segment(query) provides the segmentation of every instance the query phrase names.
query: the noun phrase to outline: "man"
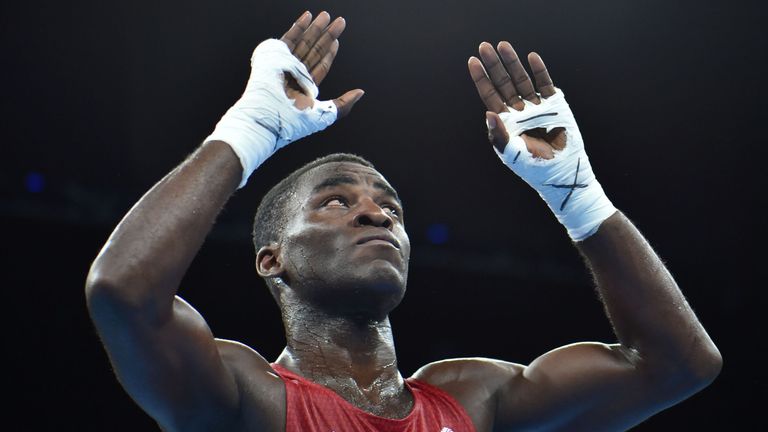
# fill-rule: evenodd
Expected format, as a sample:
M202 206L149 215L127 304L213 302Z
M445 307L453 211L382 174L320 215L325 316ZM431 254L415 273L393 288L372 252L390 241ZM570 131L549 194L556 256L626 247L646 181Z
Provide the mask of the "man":
M307 11L280 40L265 41L254 51L251 76L243 96L224 116L212 134L197 151L150 190L123 218L92 266L85 289L90 310L119 380L134 400L167 431L390 431L623 430L686 398L712 381L719 372L722 358L658 257L626 217L614 208L593 175L578 128L561 91L554 86L539 55L528 57L537 84L535 89L510 44L503 42L495 49L485 42L469 63L469 71L486 106L489 137L501 160L539 192L589 263L619 344L577 343L546 353L527 366L488 358L452 359L426 365L406 381L399 373L388 315L405 293L410 249L402 207L394 188L367 161L352 155L334 155L308 164L284 180L266 196L257 213L254 231L257 273L265 279L282 312L288 346L273 364L243 344L214 338L202 317L176 294L181 279L226 201L261 163L281 146L321 129L347 113L364 93L355 89L332 101L316 101L317 88L331 67L346 22L322 12L314 21Z

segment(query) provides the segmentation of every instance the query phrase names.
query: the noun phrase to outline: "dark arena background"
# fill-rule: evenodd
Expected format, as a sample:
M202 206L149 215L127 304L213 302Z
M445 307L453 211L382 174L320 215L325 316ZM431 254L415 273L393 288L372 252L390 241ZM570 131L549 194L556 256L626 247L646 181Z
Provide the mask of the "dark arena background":
M526 363L553 347L581 340L616 341L582 262L563 229L533 190L500 163L487 141L483 108L465 66L481 41L510 40L521 56L534 50L542 55L556 84L565 91L577 117L595 172L612 201L634 221L665 261L724 356L724 371L710 387L635 428L639 431L735 431L763 429L765 423L766 369L761 351L765 340L765 242L757 239L765 224L766 76L766 9L757 1L380 1L141 1L3 2L0 17L2 63L0 201L5 382L4 430L153 431L158 427L132 402L115 379L86 311L83 287L89 265L120 218L145 191L197 147L244 88L251 51L263 38L280 36L304 10L346 17L348 25L333 69L320 89L323 100L357 87L367 92L349 116L324 132L283 149L265 163L229 203L184 280L180 293L204 315L216 336L243 341L273 360L285 344L278 310L254 270L249 224L262 194L280 178L307 161L332 152L353 152L370 159L398 190L404 201L413 249L408 295L392 316L402 372L408 376L425 363L446 357L485 356Z

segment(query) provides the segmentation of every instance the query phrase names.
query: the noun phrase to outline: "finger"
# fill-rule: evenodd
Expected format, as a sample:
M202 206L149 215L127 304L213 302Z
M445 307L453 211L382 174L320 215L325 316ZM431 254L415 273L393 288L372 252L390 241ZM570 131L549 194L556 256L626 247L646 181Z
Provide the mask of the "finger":
M480 56L492 83L506 104L510 106L517 105L516 109L522 109L523 105L510 76L493 47L488 42L484 42L480 45L479 52Z
M303 61L307 67L310 70L323 60L334 43L345 29L346 21L341 17L337 17L326 29L315 44L310 49Z
M356 89L347 92L343 95L333 101L336 106L338 111L337 118L343 117L347 115L358 100L364 95L364 91L360 89Z
M480 97L487 109L496 113L508 111L500 96L488 77L484 68L480 60L475 57L470 57L468 64L470 75L475 85Z
M292 26L281 38L281 39L288 47L291 52L295 49L296 45L304 33L310 25L312 16L310 12L306 11L296 20Z
M329 71L337 53L339 48L339 40L334 40L330 48L323 58L310 72L312 78L316 85L319 85L324 79Z
M330 22L330 15L326 12L321 12L309 26L297 43L293 54L303 62L309 52L311 47L314 46L317 41Z
M486 121L488 128L488 136L489 140L494 147L496 147L499 152L503 152L506 145L509 141L509 135L500 117L495 112L488 111L486 114Z
M538 91L545 99L555 94L555 87L543 61L537 53L533 52L528 55L528 59Z
M535 92L534 87L528 75L518 57L515 51L509 42L503 41L498 44L498 51L505 66L512 78L514 86L521 97L534 103L538 103L539 99Z

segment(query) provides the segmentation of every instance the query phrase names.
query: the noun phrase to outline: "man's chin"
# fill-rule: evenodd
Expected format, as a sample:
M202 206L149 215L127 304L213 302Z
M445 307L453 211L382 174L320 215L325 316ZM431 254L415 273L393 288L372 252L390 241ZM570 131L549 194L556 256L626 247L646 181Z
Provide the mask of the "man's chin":
M403 300L405 292L405 278L402 273L386 266L368 268L364 275L359 275L344 282L337 284L332 291L325 291L316 301L325 304L324 308L333 309L335 314L374 317L384 318Z
M369 309L378 311L382 314L387 315L397 306L399 305L403 298L406 290L406 281L401 273L387 272L383 274L377 274L378 277L372 278L365 284L363 289L366 299L362 301L367 305Z
M364 273L368 271L373 272L385 271L388 269L399 274L405 272L407 268L407 263L399 256L380 255L372 257L371 256L361 257L355 260L350 260L351 265L355 266L355 273L363 272Z
M363 286L367 286L369 291L384 292L404 292L408 275L394 264L384 259L377 259L358 269L359 273L359 283Z

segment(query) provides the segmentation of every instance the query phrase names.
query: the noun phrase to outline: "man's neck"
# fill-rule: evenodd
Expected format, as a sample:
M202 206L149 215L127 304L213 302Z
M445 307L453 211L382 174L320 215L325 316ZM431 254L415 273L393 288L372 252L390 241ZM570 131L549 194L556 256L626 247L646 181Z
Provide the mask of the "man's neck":
M310 379L317 378L321 381L330 377L341 378L352 378L362 387L367 387L383 375L398 375L395 349L391 326L387 317L380 320L366 320L347 317L329 316L318 311L312 311L311 314L300 313L285 321L287 346L276 362L300 373Z
M316 310L288 314L291 318L285 320L287 344L276 363L334 391L348 401L365 410L376 413L371 407L387 405L403 407L403 398L411 400L398 369L391 326L387 316L380 320L364 320L347 317L330 316ZM404 417L410 408L409 403L407 409L396 412L378 413L392 417Z

